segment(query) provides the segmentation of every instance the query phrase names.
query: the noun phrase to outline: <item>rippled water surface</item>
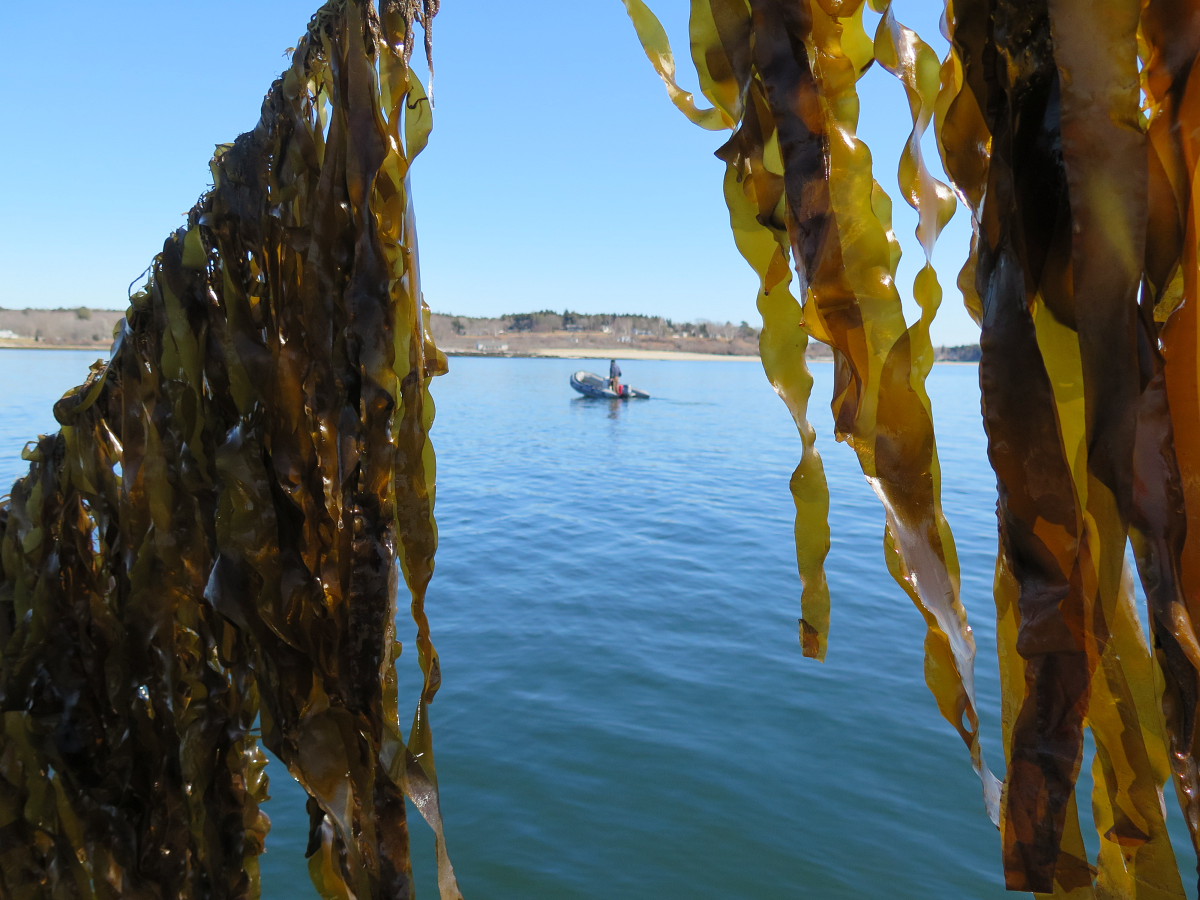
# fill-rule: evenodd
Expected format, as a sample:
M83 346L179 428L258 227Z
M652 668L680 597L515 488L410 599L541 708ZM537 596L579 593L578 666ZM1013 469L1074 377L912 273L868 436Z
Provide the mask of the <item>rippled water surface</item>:
M428 604L445 680L432 711L449 849L467 900L603 898L1003 898L998 834L984 816L979 784L958 738L939 715L922 679L922 618L888 576L882 557L882 511L847 448L830 440L830 365L817 362L813 417L832 492L832 548L827 565L834 607L827 662L803 660L796 637L799 604L788 481L800 450L795 428L755 362L625 362L626 378L655 398L621 405L578 398L566 383L575 368L603 369L602 362L454 358L449 375L435 382L440 548ZM991 581L995 547L994 487L979 419L977 369L970 365L938 365L929 377L945 479L944 505L958 540L966 604L979 642L978 687L988 759L1002 774ZM85 375L93 354L44 351L0 352L0 476L6 484L24 468L17 455L25 439L54 427L50 402ZM262 866L265 899L313 897L302 859L307 826L299 790L279 765L272 764L272 832ZM435 898L429 831L412 821L420 893ZM401 618L402 674L410 698L418 685L411 623Z

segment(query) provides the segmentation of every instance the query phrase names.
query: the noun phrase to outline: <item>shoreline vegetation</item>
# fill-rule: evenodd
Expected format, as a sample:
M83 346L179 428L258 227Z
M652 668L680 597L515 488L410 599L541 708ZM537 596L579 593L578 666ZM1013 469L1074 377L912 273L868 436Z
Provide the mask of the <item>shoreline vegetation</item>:
M99 309L81 307L73 309L0 309L0 349L60 349L108 351L112 343L116 324L126 316L124 310Z
M667 318L632 314L588 314L544 311L483 318L433 313L429 324L437 345L450 356L705 361L757 361L759 330L746 323L717 323L705 320L677 323ZM125 316L124 311L82 307L74 309L0 309L0 349L109 350L115 325ZM977 344L935 348L935 362L978 362L980 350ZM810 342L806 356L813 361L832 360L832 351L822 343Z
M506 357L543 357L588 359L611 358L638 360L663 360L758 361L759 330L746 323L718 323L705 320L678 323L662 317L631 314L595 314L545 311L484 318L432 313L429 327L439 348L451 356ZM977 362L981 356L978 344L938 348L934 349L936 362ZM832 352L828 346L812 341L805 356L813 361L832 360Z

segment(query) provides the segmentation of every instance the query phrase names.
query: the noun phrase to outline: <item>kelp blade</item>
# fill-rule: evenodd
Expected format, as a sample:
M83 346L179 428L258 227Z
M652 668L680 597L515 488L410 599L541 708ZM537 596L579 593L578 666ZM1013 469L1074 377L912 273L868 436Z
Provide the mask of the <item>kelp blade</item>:
M735 133L718 154L728 165L725 192L738 245L761 277L764 297L785 284L788 258L797 271L803 331L835 348L834 418L838 436L850 443L888 512L884 551L890 571L927 619L926 675L942 712L970 746L995 821L1001 804L979 749L972 673L974 645L961 603L953 541L940 508L940 474L924 380L933 361L928 329L942 297L930 260L934 242L955 208L950 189L932 177L921 155L921 136L932 123L945 169L973 217L972 253L959 278L968 310L981 326L983 416L1000 489L1000 547L996 585L1008 774L1001 806L1008 887L1058 896L1177 897L1183 895L1164 823L1160 789L1171 770L1195 842L1200 831L1194 742L1200 694L1200 641L1194 628L1191 519L1200 400L1194 296L1197 282L1194 123L1200 90L1192 90L1200 44L1195 0L1112 0L1099 6L1074 0L956 0L947 4L945 26L953 50L943 61L896 18L887 0L871 3L881 15L873 43L863 32L861 2L692 0L692 53L704 93ZM917 237L928 263L913 285L921 320L906 327L893 282L900 250L890 226L890 202L871 174L869 153L856 136L858 79L875 60L903 84L914 124L898 171L901 193L918 214ZM1074 796L1087 726L1095 738L1093 814L1102 846L1094 868L1084 854ZM1153 657L1138 623L1124 555L1131 536L1151 609ZM651 59L678 92L660 25L648 44L647 11L626 2ZM763 346L768 372L781 369L805 340ZM827 530L797 525L798 552Z
M854 83L876 52L861 26L861 3L841 4L835 16L814 5L764 0L693 0L692 53L704 93L733 128L733 136L717 155L727 163L725 193L737 244L760 277L759 307L764 316L763 360L770 381L789 406L801 430L805 452L791 484L797 504L797 553L804 589L800 639L806 655L824 658L829 601L822 564L828 546L827 491L805 415L812 380L803 368L803 352L810 335L835 348L834 418L839 438L849 442L886 509L889 567L927 621L927 680L942 712L967 744L992 818L998 817L999 785L983 761L974 696L974 643L959 596L958 568L952 535L940 508L940 478L924 381L933 358L927 330L941 296L931 269L919 279L923 318L909 330L893 282L899 248L890 230L889 201L870 175L870 155L854 134L858 106ZM912 201L921 207L927 253L954 205L947 188L934 186L916 156ZM645 50L677 99L673 65L662 28L642 4L625 0ZM905 84L917 93L918 135L931 118L937 88L930 89L928 51ZM787 287L789 259L794 265L803 306L797 318ZM780 377L791 369L794 388Z
M265 760L251 727L260 719L263 741L309 793L309 869L321 897L410 897L413 891L404 796L406 790L437 832L442 900L460 897L444 848L426 710L441 679L423 607L435 545L429 379L445 370L445 359L428 338L407 173L430 128L428 101L408 63L413 13L352 0L332 0L316 13L285 74L270 87L257 128L218 150L212 164L214 184L155 259L146 287L134 296L108 362L54 408L62 428L30 449L31 473L17 482L2 513L0 621L4 731L0 741L0 882L6 895L28 897L257 897L257 861L267 833ZM409 745L401 739L394 669L398 557L410 589L425 685Z

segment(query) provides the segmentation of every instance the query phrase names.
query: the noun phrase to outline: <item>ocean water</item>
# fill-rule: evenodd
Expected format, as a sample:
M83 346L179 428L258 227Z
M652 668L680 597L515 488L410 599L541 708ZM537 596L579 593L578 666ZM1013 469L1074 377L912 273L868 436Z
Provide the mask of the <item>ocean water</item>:
M445 680L431 711L449 852L467 900L599 900L603 898L853 898L1004 897L998 833L988 821L964 746L938 713L922 677L922 618L888 576L882 557L882 511L848 448L832 441L828 405L832 366L816 362L813 416L831 490L832 546L827 565L833 608L829 653L824 665L802 658L797 637L799 602L788 481L800 450L795 428L755 362L624 362L626 380L654 396L649 402L614 403L578 398L566 382L577 367L603 371L603 361L452 358L449 374L435 382L440 550L427 604ZM991 583L996 540L994 480L986 461L975 365L938 365L929 377L944 475L944 506L959 542L963 593L979 646L977 677L985 751L996 774L1003 774ZM0 478L7 484L25 468L17 456L26 439L54 427L50 403L84 376L94 353L5 350L0 361ZM272 831L262 863L264 899L314 897L303 862L307 823L300 791L281 766L272 763ZM419 895L435 898L432 837L414 813L411 824ZM419 680L413 651L401 658L402 697L415 697ZM414 627L401 617L399 635L410 648ZM1180 816L1168 797L1176 833Z

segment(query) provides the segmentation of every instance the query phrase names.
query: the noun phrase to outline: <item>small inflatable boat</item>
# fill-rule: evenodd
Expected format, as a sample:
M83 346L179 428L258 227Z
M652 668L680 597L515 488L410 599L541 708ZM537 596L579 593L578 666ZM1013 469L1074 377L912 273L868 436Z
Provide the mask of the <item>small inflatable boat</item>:
M584 371L578 371L571 376L570 382L572 387L581 394L588 397L611 399L650 399L649 394L624 384L620 385L620 393L613 391L608 385L608 380L596 374Z

